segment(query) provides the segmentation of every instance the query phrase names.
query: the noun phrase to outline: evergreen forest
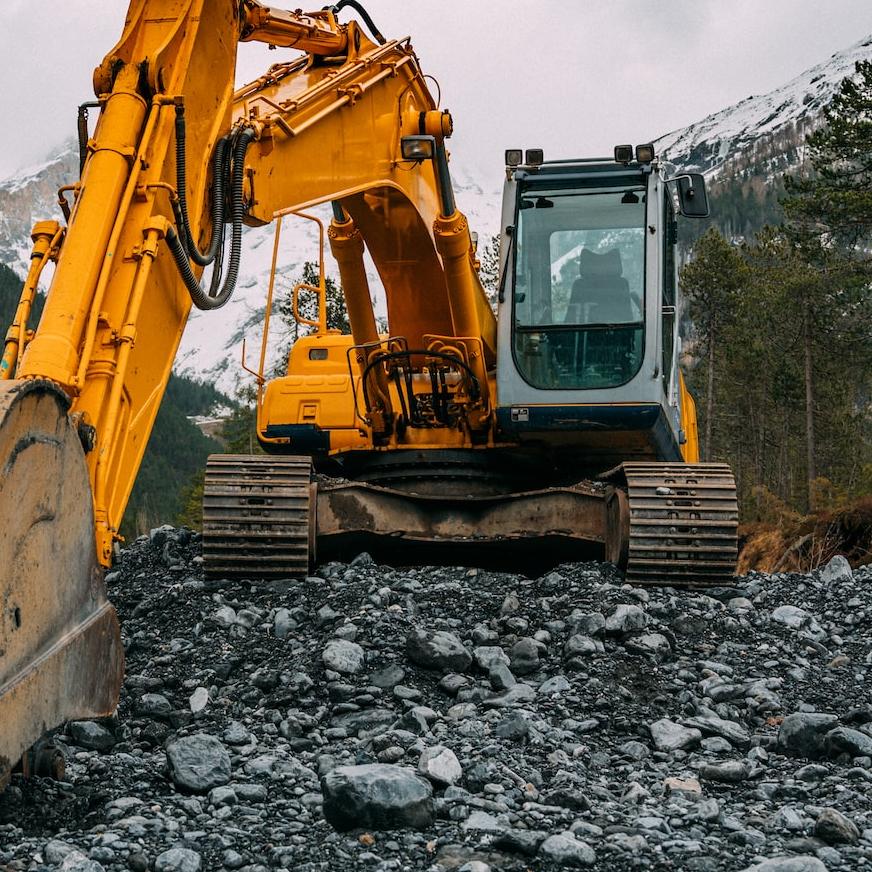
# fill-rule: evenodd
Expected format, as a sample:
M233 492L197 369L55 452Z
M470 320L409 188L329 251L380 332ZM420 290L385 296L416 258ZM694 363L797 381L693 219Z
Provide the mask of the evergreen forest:
M743 516L746 521L786 523L809 515L867 504L872 494L872 62L859 62L854 77L845 80L824 114L824 124L806 137L807 159L801 172L782 177L761 195L764 227L751 228L737 204L756 193L735 179L714 188L713 221L693 243L681 277L686 302L685 365L698 406L704 459L730 462L736 473ZM723 218L717 211L724 202L734 205Z

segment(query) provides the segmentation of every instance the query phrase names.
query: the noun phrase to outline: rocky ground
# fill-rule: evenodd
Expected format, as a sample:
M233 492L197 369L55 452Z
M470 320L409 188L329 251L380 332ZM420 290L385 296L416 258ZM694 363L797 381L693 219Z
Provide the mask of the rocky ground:
M0 869L93 872L101 870L422 870L625 869L790 872L872 868L872 568L852 571L840 558L813 575L749 575L732 588L701 592L627 587L609 565L567 565L536 578L459 568L396 569L375 564L364 554L348 565L328 564L303 582L262 585L202 579L197 536L163 527L128 548L106 582L122 622L128 670L116 719L69 724L57 737L68 758L66 782L15 779L0 800Z

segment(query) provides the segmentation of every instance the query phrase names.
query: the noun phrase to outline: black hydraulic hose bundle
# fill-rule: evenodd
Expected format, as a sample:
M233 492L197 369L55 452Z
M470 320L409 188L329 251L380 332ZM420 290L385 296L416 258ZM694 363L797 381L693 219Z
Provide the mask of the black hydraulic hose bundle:
M329 7L335 15L345 7L350 7L357 11L375 39L377 43L382 45L386 42L385 38L375 25L371 17L362 5L356 0L339 0L339 2L331 7Z
M220 240L223 236L225 211L224 194L227 149L230 142L230 136L223 137L217 142L213 158L212 217L212 234L210 243L205 253L200 252L191 232L187 204L186 163L186 129L183 106L177 106L175 127L176 139L176 183L178 198L173 205L178 231L192 260L200 266L207 266L214 260L218 250Z
M186 198L186 169L184 112L177 110L176 125L176 153L178 202L173 204L178 231L170 226L166 236L167 244L194 305L201 310L218 309L229 300L237 284L241 255L242 223L245 211L243 192L245 158L248 147L256 134L252 128L242 128L233 136L226 136L217 142L213 162L212 211L212 237L205 253L201 253L194 242L188 218ZM228 205L225 201L225 187L228 170L230 175L229 214L231 225L230 255L224 280L222 284L224 238ZM214 262L209 291L202 290L188 257L202 267Z

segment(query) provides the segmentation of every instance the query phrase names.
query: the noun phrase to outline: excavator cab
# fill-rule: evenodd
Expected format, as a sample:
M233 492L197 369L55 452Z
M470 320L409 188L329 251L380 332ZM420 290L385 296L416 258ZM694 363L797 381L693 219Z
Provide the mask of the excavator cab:
M501 434L522 444L539 443L565 455L572 468L594 476L627 461L698 461L694 411L678 369L680 342L676 312L676 193L657 162L602 160L545 162L507 166L502 215L501 276L498 313L497 414Z

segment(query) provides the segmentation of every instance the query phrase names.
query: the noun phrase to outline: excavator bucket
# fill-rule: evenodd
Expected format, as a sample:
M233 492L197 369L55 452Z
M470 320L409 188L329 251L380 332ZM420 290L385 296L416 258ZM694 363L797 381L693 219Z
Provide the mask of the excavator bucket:
M67 399L52 383L37 380L0 382L0 499L4 520L0 530L0 789L6 784L15 765L46 732L68 720L110 715L117 704L123 672L123 653L117 616L106 596L102 570L96 560L91 490L81 441L67 414Z

